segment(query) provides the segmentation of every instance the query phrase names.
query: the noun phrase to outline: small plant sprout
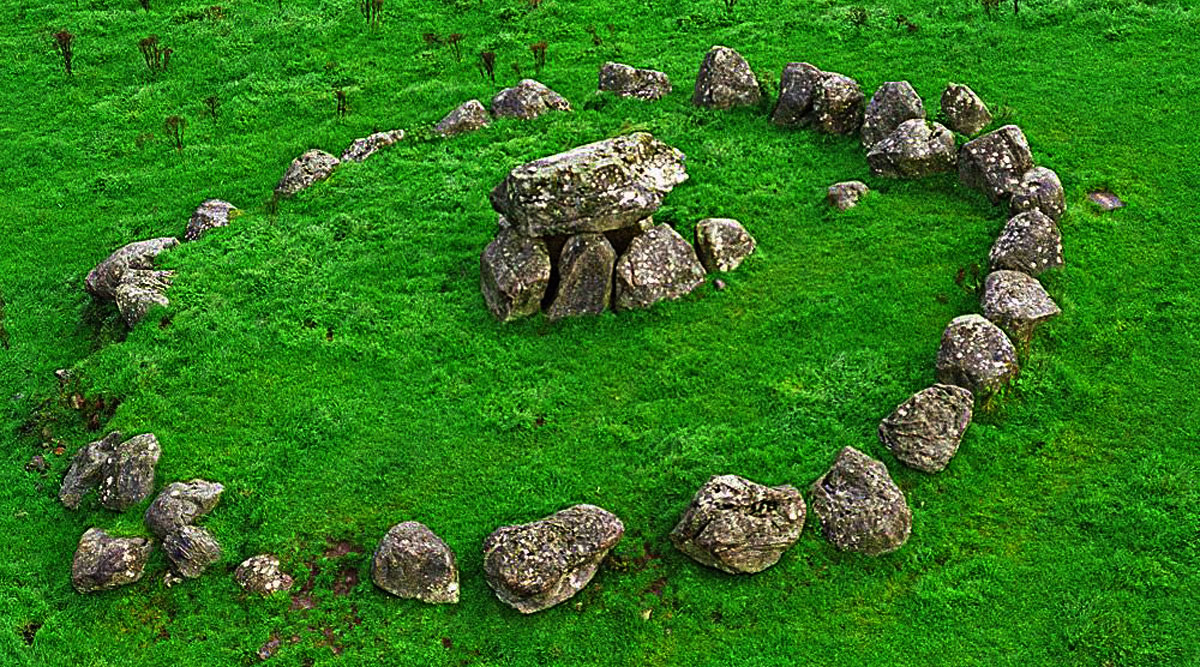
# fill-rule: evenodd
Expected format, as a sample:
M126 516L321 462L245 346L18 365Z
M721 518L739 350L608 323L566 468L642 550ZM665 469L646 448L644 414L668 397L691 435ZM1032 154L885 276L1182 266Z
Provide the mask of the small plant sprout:
M377 30L381 24L383 12L383 0L358 0L358 6L360 11L367 21L370 30Z
M185 118L179 115L172 115L167 117L164 126L164 130L168 138L174 146L177 152L182 152L184 137L187 123Z
M482 75L487 77L495 86L495 67L496 53L489 51L484 51L479 54L480 58L479 68Z
M458 33L452 33L446 37L446 43L450 45L455 58L457 62L461 62L461 54L460 43L465 35Z
M336 103L336 112L339 117L345 117L348 111L347 101L345 91L338 89L334 91Z
M62 30L54 34L55 47L63 59L63 63L67 76L71 76L72 72L72 65L73 53L72 46L75 36L66 30Z
M151 7L150 6L150 0L139 0L139 2L144 11L150 11Z
M209 117L214 125L216 124L219 111L220 102L218 95L210 95L204 99L205 109L203 113L205 116Z
M548 46L546 41L540 41L529 46L533 54L535 63L535 70L539 76L546 62L546 51Z
M158 73L164 71L169 64L171 54L173 51L168 48L162 48L156 35L151 35L139 41L138 45L148 69L153 73Z
M593 45L597 47L603 45L603 40L599 35L595 26L593 25L589 25L584 29L591 37Z
M727 12L732 13L734 9L738 2L738 0L723 0L725 7Z

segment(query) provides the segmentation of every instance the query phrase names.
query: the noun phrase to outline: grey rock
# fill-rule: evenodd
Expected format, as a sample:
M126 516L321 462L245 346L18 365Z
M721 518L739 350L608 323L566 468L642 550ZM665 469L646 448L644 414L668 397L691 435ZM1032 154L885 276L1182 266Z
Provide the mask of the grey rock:
M231 217L237 213L236 207L229 202L217 199L208 199L198 206L190 218L185 231L184 240L190 242L198 239L212 229L228 226Z
M1014 378L1019 370L1015 348L1003 331L979 314L970 314L954 318L944 331L937 357L937 378L940 383L956 385L968 389L977 397L986 397L998 391Z
M760 572L775 564L784 552L793 546L801 535L805 517L805 503L799 491L790 485L768 487L735 475L713 476L695 495L680 521L670 535L671 542L682 552L703 564L732 574Z
M445 137L454 136L471 132L487 127L491 122L491 116L479 100L473 99L464 103L452 111L436 124L434 129L435 133Z
M99 499L102 506L115 511L123 511L145 499L152 492L155 476L155 467L161 455L161 448L156 437L152 434L143 434L134 437L118 445L105 462L101 472L98 488Z
M185 578L197 578L211 565L220 560L221 552L219 544L206 529L186 524L178 530L169 534L163 541L162 546L174 572Z
M991 273L985 278L981 299L981 308L985 317L1006 331L1016 340L1028 340L1037 326L1061 314L1061 310L1036 278L1018 271L1000 270Z
M357 139L344 151L340 159L343 162L352 162L361 163L381 149L399 142L405 135L404 130L396 130L374 133L366 137Z
M695 229L696 253L702 265L709 272L726 272L734 270L756 249L756 241L737 220L721 218L707 218L698 222Z
M934 474L944 469L955 454L972 419L974 398L969 390L954 385L936 384L915 394L896 408L894 412L882 421L878 429L878 437L885 447L905 466Z
M987 107L974 91L967 86L953 83L949 83L942 95L941 100L942 113L951 129L964 135L971 136L988 126L992 121L992 116Z
M153 533L161 539L209 513L218 503L225 487L221 484L198 479L194 479L188 482L174 482L164 488L146 510L144 517L145 524Z
M77 509L84 496L97 486L105 473L105 466L121 441L122 433L114 431L106 435L103 439L88 444L77 451L67 472L60 489L59 498L63 505L69 509Z
M1004 269L1024 272L1036 277L1046 270L1062 267L1064 263L1061 235L1055 222L1037 209L1016 215L1008 221L989 252L989 265L992 270Z
M511 229L501 229L482 254L480 263L481 269L481 290L489 309L498 320L507 321L536 314L539 310L551 277L551 263L546 245L542 240L523 236Z
M531 79L526 79L519 82L517 86L502 90L492 98L492 114L498 118L507 117L528 120L534 119L551 110L566 111L572 110L568 101L562 96L541 83Z
M274 192L277 196L286 197L292 196L315 183L328 178L340 163L339 159L328 153L317 149L310 149L297 158L292 162L275 188Z
M868 186L860 181L848 181L834 184L827 189L827 203L841 211L847 210L854 207L870 190Z
M533 613L553 606L573 596L592 579L609 550L619 542L624 532L624 526L616 516L604 509L591 505L575 505L533 523L501 527L486 538L483 545L483 557L486 581L501 601L525 614Z
M916 119L924 120L927 115L921 98L907 81L885 83L878 88L866 108L861 130L863 145L869 149L877 143L890 135L905 121ZM954 140L951 136L951 148Z
M830 469L811 486L812 510L819 517L822 531L826 539L838 549L875 556L898 550L907 540L911 531L911 512L903 494L890 477L884 464L851 447L844 447Z
M116 305L123 319L130 328L139 324L153 307L169 307L169 300L166 294L175 275L174 271L140 270L126 271L121 282L117 287L114 294Z
M693 93L693 104L702 107L721 110L745 106L753 106L760 103L762 95L759 83L753 71L743 56L733 49L722 46L713 46L705 55L699 70Z
M919 178L951 170L955 167L956 154L953 134L941 124L921 119L902 122L896 130L873 146L866 157L874 175L896 178Z
M234 578L238 585L248 592L262 595L269 595L278 591L286 591L291 589L294 582L292 577L281 571L279 558L270 554L260 554L247 559L238 566L234 573Z
M119 249L98 265L87 276L85 282L86 289L95 298L108 301L114 300L116 290L128 270L150 270L154 268L154 260L162 252L179 245L178 239L171 237L163 237L129 244Z
M787 63L782 72L780 82L780 92L771 116L771 122L780 126L801 126L810 124L814 90L824 73L818 68L808 63Z
M1014 216L1030 210L1038 210L1057 223L1065 211L1065 195L1063 187L1056 173L1048 168L1035 167L1024 174L1010 201L1010 215Z
M818 80L813 92L812 123L817 130L830 134L851 134L858 131L862 123L864 96L857 82L853 79L837 73L825 72Z
M601 66L599 73L599 90L615 93L618 97L631 97L644 100L656 100L666 96L672 89L668 76L663 72L647 69L638 69L621 63L607 62Z
M74 556L71 575L72 584L76 591L83 594L111 589L137 582L143 576L145 566L153 547L153 541L146 538L131 538L111 537L102 529L90 528L82 536Z
M1022 177L1033 167L1032 154L1023 132L1016 125L1007 125L966 143L960 148L958 161L960 181L965 185L980 191L994 204L1011 195L1020 187Z
M1123 208L1126 204L1114 193L1104 190L1098 190L1088 193L1088 199L1105 212Z
M393 526L385 536L373 556L371 570L372 581L381 589L402 598L415 599L432 604L457 603L459 599L459 578L455 555L445 542L424 525L417 522L405 522Z
M613 247L602 234L580 234L567 238L559 256L558 269L559 277L558 290L547 312L548 319L555 320L563 317L600 314L608 308L612 289L612 279L616 257Z
M617 261L615 269L616 292L614 305L616 309L647 308L660 300L677 299L687 294L704 282L706 274L693 249L676 231L666 224L659 224L633 240L628 249Z

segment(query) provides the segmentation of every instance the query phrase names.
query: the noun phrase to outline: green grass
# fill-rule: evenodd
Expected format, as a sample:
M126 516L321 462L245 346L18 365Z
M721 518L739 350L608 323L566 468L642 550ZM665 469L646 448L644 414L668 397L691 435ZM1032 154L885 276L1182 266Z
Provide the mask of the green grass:
M1 0L6 75L0 103L0 286L10 347L1 350L0 664L37 665L249 665L274 632L286 640L270 664L896 664L1181 665L1200 663L1200 466L1196 465L1200 238L1197 218L1200 24L1193 1L1037 0L989 19L972 3L867 2L868 25L850 25L850 4L742 2L730 19L718 2L609 3L548 0L536 11L516 2L393 2L375 35L351 2L227 2L222 21L197 18L211 2L155 0L148 14L131 1L42 4ZM941 328L978 304L953 282L959 267L982 261L1005 216L947 175L912 184L871 179L857 140L773 129L761 110L706 112L688 104L701 55L717 42L739 49L775 88L783 64L800 59L856 77L869 93L883 81L909 79L933 110L947 80L967 83L1026 131L1038 162L1058 171L1067 189L1066 268L1043 280L1065 314L1038 334L1015 396L976 421L949 469L934 477L901 468L874 440L879 419L930 381ZM478 292L478 255L495 230L485 193L515 164L634 129L645 129L687 153L690 176L657 216L687 235L702 216L736 216L758 238L760 250L717 291L706 285L682 302L582 321L493 323ZM69 587L70 554L87 526L143 535L139 508L118 516L90 501L69 513L54 498L71 452L95 436L61 400L56 368L72 368L88 395L121 399L106 428L156 433L163 445L159 483L201 476L227 485L222 503L206 520L226 555L204 578L164 589L161 553L137 586L84 597ZM776 567L749 578L707 571L672 549L665 537L695 490L711 474L735 472L764 483L807 487L847 444L885 460L914 508L913 538L898 553L874 559L838 553L817 536L815 521ZM599 503L626 521L618 556L576 599L530 618L499 603L482 580L480 542L497 525L534 519L576 502ZM268 212L264 201L290 159L312 146L336 153L371 130L428 126L465 99L491 97L471 54L494 48L502 84L533 71L528 43L550 42L543 81L571 99L577 111L495 126L446 143L410 138ZM112 309L92 307L82 276L119 245L151 236L181 235L190 211L205 197L226 198L246 210L232 225L162 257L178 273L169 307L121 340ZM324 558L329 540L348 540L369 552L392 523L423 520L459 553L463 602L436 608L389 597L369 584L366 554ZM243 557L275 551L302 582L314 563L316 610L289 611L287 598L245 599L228 573ZM614 101L589 109L599 63L611 59L667 71L677 90L663 102ZM826 185L854 177L867 181L877 194L840 216L822 203ZM150 78L135 45L151 32L176 51L166 74ZM63 27L77 34L74 78L64 78L49 35ZM421 41L422 32L465 33L463 63ZM1102 215L1084 201L1091 188L1112 187L1130 206ZM173 113L190 121L182 154L167 145L161 125ZM331 593L341 568L361 574L350 596ZM21 469L35 452L52 462L45 478ZM335 118L333 87L347 90L351 114ZM206 96L223 100L217 122L199 117ZM897 13L921 25L916 34L894 27ZM584 26L597 25L605 44L593 46Z

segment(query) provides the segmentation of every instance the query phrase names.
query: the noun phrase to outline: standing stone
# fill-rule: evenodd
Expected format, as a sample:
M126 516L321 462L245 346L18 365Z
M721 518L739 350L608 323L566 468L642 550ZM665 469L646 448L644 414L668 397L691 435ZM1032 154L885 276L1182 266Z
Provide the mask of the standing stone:
M90 294L99 299L109 301L115 300L115 291L129 270L150 270L154 268L154 260L162 252L179 245L178 239L171 237L163 237L129 244L119 249L98 265L86 276L85 287Z
M723 46L713 46L705 56L700 67L693 94L693 105L713 109L723 110L735 107L752 106L759 104L762 98L759 82L750 66L743 56L734 50Z
M938 123L918 119L903 122L895 131L882 140L874 144L866 157L874 175L896 178L921 178L936 173L948 171L954 168L956 158L954 137L950 131Z
M122 280L113 293L118 310L129 327L133 327L142 321L152 307L169 307L169 300L166 293L176 272L170 271L142 270L130 270L125 272Z
M882 421L878 429L878 437L887 449L905 466L934 474L944 469L956 452L972 418L974 397L968 389L952 385L936 384L915 394L895 409L893 413Z
M1014 216L1027 211L1038 210L1057 223L1065 211L1065 195L1063 187L1056 173L1048 168L1035 167L1024 174L1018 187L1012 196L1010 203L1010 215Z
M487 537L483 545L483 556L486 581L500 600L522 613L529 614L551 607L573 596L592 579L609 550L619 542L624 532L624 526L616 516L604 509L591 505L577 505L532 523L501 527Z
M942 113L951 129L964 135L971 136L982 130L992 122L992 116L987 107L974 91L967 86L953 83L949 83L942 95L941 100Z
M672 89L668 76L663 72L647 69L637 69L625 64L606 62L601 67L599 73L599 90L613 92L619 97L631 97L644 100L656 100L666 96Z
M459 106L438 122L434 129L436 134L446 137L458 135L475 131L490 125L491 117L481 102L476 99L472 99Z
M787 63L781 74L779 96L771 116L771 122L777 125L790 127L806 125L811 121L810 115L812 109L814 89L824 73L819 69L808 63Z
M981 308L985 317L1006 331L1016 340L1028 340L1037 326L1061 314L1061 310L1045 290L1038 280L1022 272L1001 270L990 273L985 280L981 300Z
M163 539L163 549L175 573L186 578L197 578L211 565L220 560L221 552L219 544L206 529L190 525L185 525Z
M279 558L270 554L261 554L250 558L241 563L234 572L234 580L246 591L262 595L269 595L275 592L290 590L294 582L291 576L281 571Z
M838 549L874 556L898 550L907 540L911 531L911 512L903 494L890 477L884 464L851 447L844 447L830 469L811 486L812 510L819 517L822 531L826 539Z
M115 430L100 440L81 447L74 456L60 489L59 498L63 505L69 509L77 509L83 497L97 486L105 473L105 466L121 441L123 435Z
M150 505L144 516L145 525L161 539L210 512L218 503L224 488L221 484L193 478L190 482L174 482L164 488Z
M291 162L285 173L275 188L275 195L283 197L290 197L317 182L328 178L340 163L339 159L328 153L317 149L310 149Z
M190 242L198 239L210 230L215 228L228 226L231 216L238 210L231 203L216 199L210 199L203 202L193 213L189 220L185 231L184 240Z
M457 603L459 599L459 575L454 554L444 541L423 524L416 522L405 522L393 526L382 540L372 559L371 576L375 585L387 592L402 598L419 600L429 604Z
M503 89L492 100L492 113L496 118L508 117L526 120L532 120L551 110L568 111L572 110L568 101L562 96L541 83L531 79L526 79L519 82L517 86Z
M841 211L855 207L858 203L870 190L868 186L860 181L848 181L834 184L827 189L827 203Z
M616 254L608 240L601 234L580 234L568 238L561 251L558 264L559 279L558 290L553 302L547 311L548 319L555 320L568 316L595 315L604 312L609 305Z
M1021 129L1014 125L1008 125L968 142L961 147L958 160L960 181L965 185L983 192L994 205L1017 190L1025 173L1033 167L1033 158L1027 141Z
M625 254L618 259L615 270L616 290L615 309L647 308L662 299L677 299L687 294L704 282L706 274L692 247L669 225L659 224L633 240Z
M405 136L404 130L396 130L373 133L367 137L356 139L350 146L346 148L341 157L341 162L352 162L361 163L382 148L395 144Z
M818 81L813 94L812 121L817 130L830 134L851 134L858 131L862 123L864 96L857 82L852 78L832 72L824 72Z
M542 240L523 236L510 229L501 229L495 238L487 247L481 257L481 289L489 309L498 320L507 321L535 314L540 310L540 306L551 277L551 263L546 245Z
M1046 270L1064 266L1061 235L1054 221L1038 210L1032 210L1013 217L1006 224L989 252L989 263L992 270L1004 269L1024 272L1036 277Z
M696 253L702 265L709 272L727 272L736 269L746 257L756 249L756 241L737 220L721 218L708 218L698 222L695 229Z
M735 475L713 476L697 493L681 519L670 535L671 541L680 551L703 564L732 574L760 572L775 564L786 550L792 547L800 537L805 517L805 503L799 491L791 486L768 487Z
M141 434L118 445L105 462L98 490L101 505L114 511L123 511L145 499L153 489L155 474L155 467L161 455L161 448L156 437L152 434Z
M137 582L143 575L145 566L153 547L153 541L146 538L125 538L111 537L103 530L91 527L82 536L73 559L71 576L72 584L76 591L83 594L111 589Z
M866 108L862 126L862 139L864 147L869 149L877 143L890 135L905 121L916 119L924 120L926 115L922 99L907 81L885 83L876 91ZM951 148L953 148L953 139L951 135Z
M940 383L956 385L968 389L976 396L988 396L998 391L1016 376L1018 367L1016 351L1012 343L1002 330L979 314L970 314L954 318L944 331L937 357L937 378Z

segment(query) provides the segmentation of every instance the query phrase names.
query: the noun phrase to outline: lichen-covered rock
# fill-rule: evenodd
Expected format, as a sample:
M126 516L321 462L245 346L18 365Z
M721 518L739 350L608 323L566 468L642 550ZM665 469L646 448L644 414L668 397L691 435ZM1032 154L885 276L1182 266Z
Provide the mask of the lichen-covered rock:
M813 125L820 131L831 134L848 134L858 131L863 119L864 96L857 82L851 78L837 73L823 71L807 63L789 63L783 70L780 85L780 94L772 114L772 122L781 126L802 126Z
M812 510L819 517L822 531L826 539L840 550L857 552L873 556L895 551L905 543L911 533L911 512L903 494L890 477L884 464L851 447L844 447L830 469L811 486Z
M693 249L674 229L665 224L659 224L632 240L628 249L617 261L615 269L616 292L614 305L616 309L647 308L660 300L677 299L687 294L704 282L706 274Z
M481 255L481 290L490 311L499 321L507 321L535 314L540 310L540 306L551 277L551 261L545 244L541 239L526 237L511 229L501 229Z
M246 591L262 595L269 595L275 592L290 590L294 582L291 576L281 571L279 558L270 554L260 554L247 559L238 566L234 573L234 580Z
M775 564L786 550L792 547L799 538L804 524L805 504L800 492L791 486L768 487L735 475L713 476L696 494L680 521L670 535L671 541L680 551L701 563L732 574L760 572Z
M905 466L934 474L944 469L956 452L972 419L974 398L970 390L954 385L936 384L915 394L896 408L894 412L882 421L878 429L878 437L887 449Z
M823 73L820 69L808 63L787 63L782 72L780 82L780 92L771 116L772 123L781 126L805 126L810 120L814 90Z
M103 529L91 528L82 535L73 559L71 576L72 584L76 591L84 594L99 591L109 590L136 582L143 576L145 566L153 547L153 541L146 538L132 538L110 537Z
M402 598L415 599L432 604L457 603L459 599L459 578L455 555L444 541L423 524L409 521L393 526L385 536L373 556L371 568L372 581L381 589Z
M115 511L123 511L145 499L152 492L155 476L155 467L161 455L161 448L157 439L153 434L141 434L119 444L109 456L104 465L98 487L99 500L102 506Z
M756 241L737 220L722 218L707 218L698 222L695 229L695 251L702 265L709 272L727 272L736 269L756 248Z
M1007 125L966 143L960 148L958 161L960 181L965 185L980 191L995 205L1019 189L1022 177L1033 167L1032 155L1026 137L1018 126Z
M860 181L847 181L828 186L826 202L842 211L847 210L854 207L870 190L868 186Z
M1063 187L1056 173L1052 170L1042 167L1035 167L1024 174L1010 201L1010 215L1014 216L1030 210L1038 210L1057 223L1065 211L1065 195Z
M992 122L992 116L987 107L974 91L967 86L953 83L949 83L941 97L941 105L942 113L951 129L964 135L971 136L982 130Z
M618 97L631 97L644 100L656 100L666 96L672 89L668 76L663 72L647 69L638 69L621 63L607 62L601 66L599 73L599 90L615 93Z
M1064 261L1061 235L1055 222L1037 209L1016 215L1008 221L989 252L989 264L992 270L1004 269L1024 272L1035 277L1047 270L1064 266Z
M74 456L62 483L59 494L59 498L63 505L69 509L77 509L84 496L95 488L106 473L105 466L121 441L122 433L115 431L107 434L104 438L81 447Z
M555 320L568 316L595 315L604 312L609 305L616 254L611 244L602 234L580 234L568 238L560 252L558 266L559 280L557 293L547 312L548 319Z
M220 560L221 552L219 544L206 529L186 524L178 530L169 534L163 541L162 546L174 572L185 578L197 578L211 565Z
M529 120L536 118L551 110L571 111L571 106L565 98L538 81L526 79L519 82L516 86L504 89L492 98L492 114L498 118L508 117Z
M624 532L624 525L614 514L594 505L576 505L531 523L501 527L487 537L483 545L483 557L486 581L500 600L522 613L533 613L553 606L573 596L591 580L610 549L618 543Z
M1094 204L1102 211L1106 212L1116 210L1125 207L1126 203L1115 193L1105 190L1097 190L1088 193L1088 200Z
M1006 270L992 271L985 279L981 299L981 308L985 317L1006 331L1016 340L1027 340L1037 326L1061 314L1061 310L1036 278L1021 272Z
M144 517L145 524L153 533L161 539L210 512L218 503L224 488L221 484L199 479L194 479L188 482L174 482L164 488L146 510Z
M944 331L937 357L937 378L940 383L956 385L968 389L976 396L988 396L998 391L1014 378L1018 371L1017 353L1012 343L1002 330L979 314L970 314L954 318Z
M142 321L152 307L169 307L169 300L166 294L175 275L174 271L140 270L126 271L114 294L116 305L123 319L129 327L133 327Z
M291 196L310 186L314 183L328 178L340 163L339 159L329 153L316 149L312 149L293 160L274 190L277 196L286 197Z
M395 144L405 136L404 130L394 130L374 133L366 137L357 139L345 150L340 158L342 162L354 162L361 163L382 148Z
M178 239L171 237L163 237L133 243L123 246L94 268L86 277L85 286L88 292L97 299L112 301L116 296L116 290L129 270L150 270L154 268L154 260L162 252L179 245Z
M722 46L713 46L705 55L699 70L693 93L693 104L702 107L721 110L745 106L753 106L760 103L762 95L759 83L752 69L743 56L733 49Z
M905 121L916 119L925 120L926 113L922 99L907 81L885 83L877 89L866 108L861 129L863 145L869 149L877 143L890 135ZM954 140L951 136L951 148Z
M491 192L490 199L494 209L506 217L513 227L527 236L538 237L559 234L596 233L635 225L659 209L665 196L677 185L687 180L683 154L643 131L581 146L566 152L539 159L517 167Z
M956 156L953 134L941 124L920 119L902 122L890 135L874 144L866 156L873 174L880 176L896 178L920 178L936 173L948 171L954 168Z
M434 129L435 133L446 137L469 133L487 127L491 122L491 116L479 100L473 99L464 103L452 111L436 124Z
M229 202L217 199L210 199L205 201L197 208L189 219L183 240L191 242L200 238L211 229L227 226L232 215L236 214L237 208Z

